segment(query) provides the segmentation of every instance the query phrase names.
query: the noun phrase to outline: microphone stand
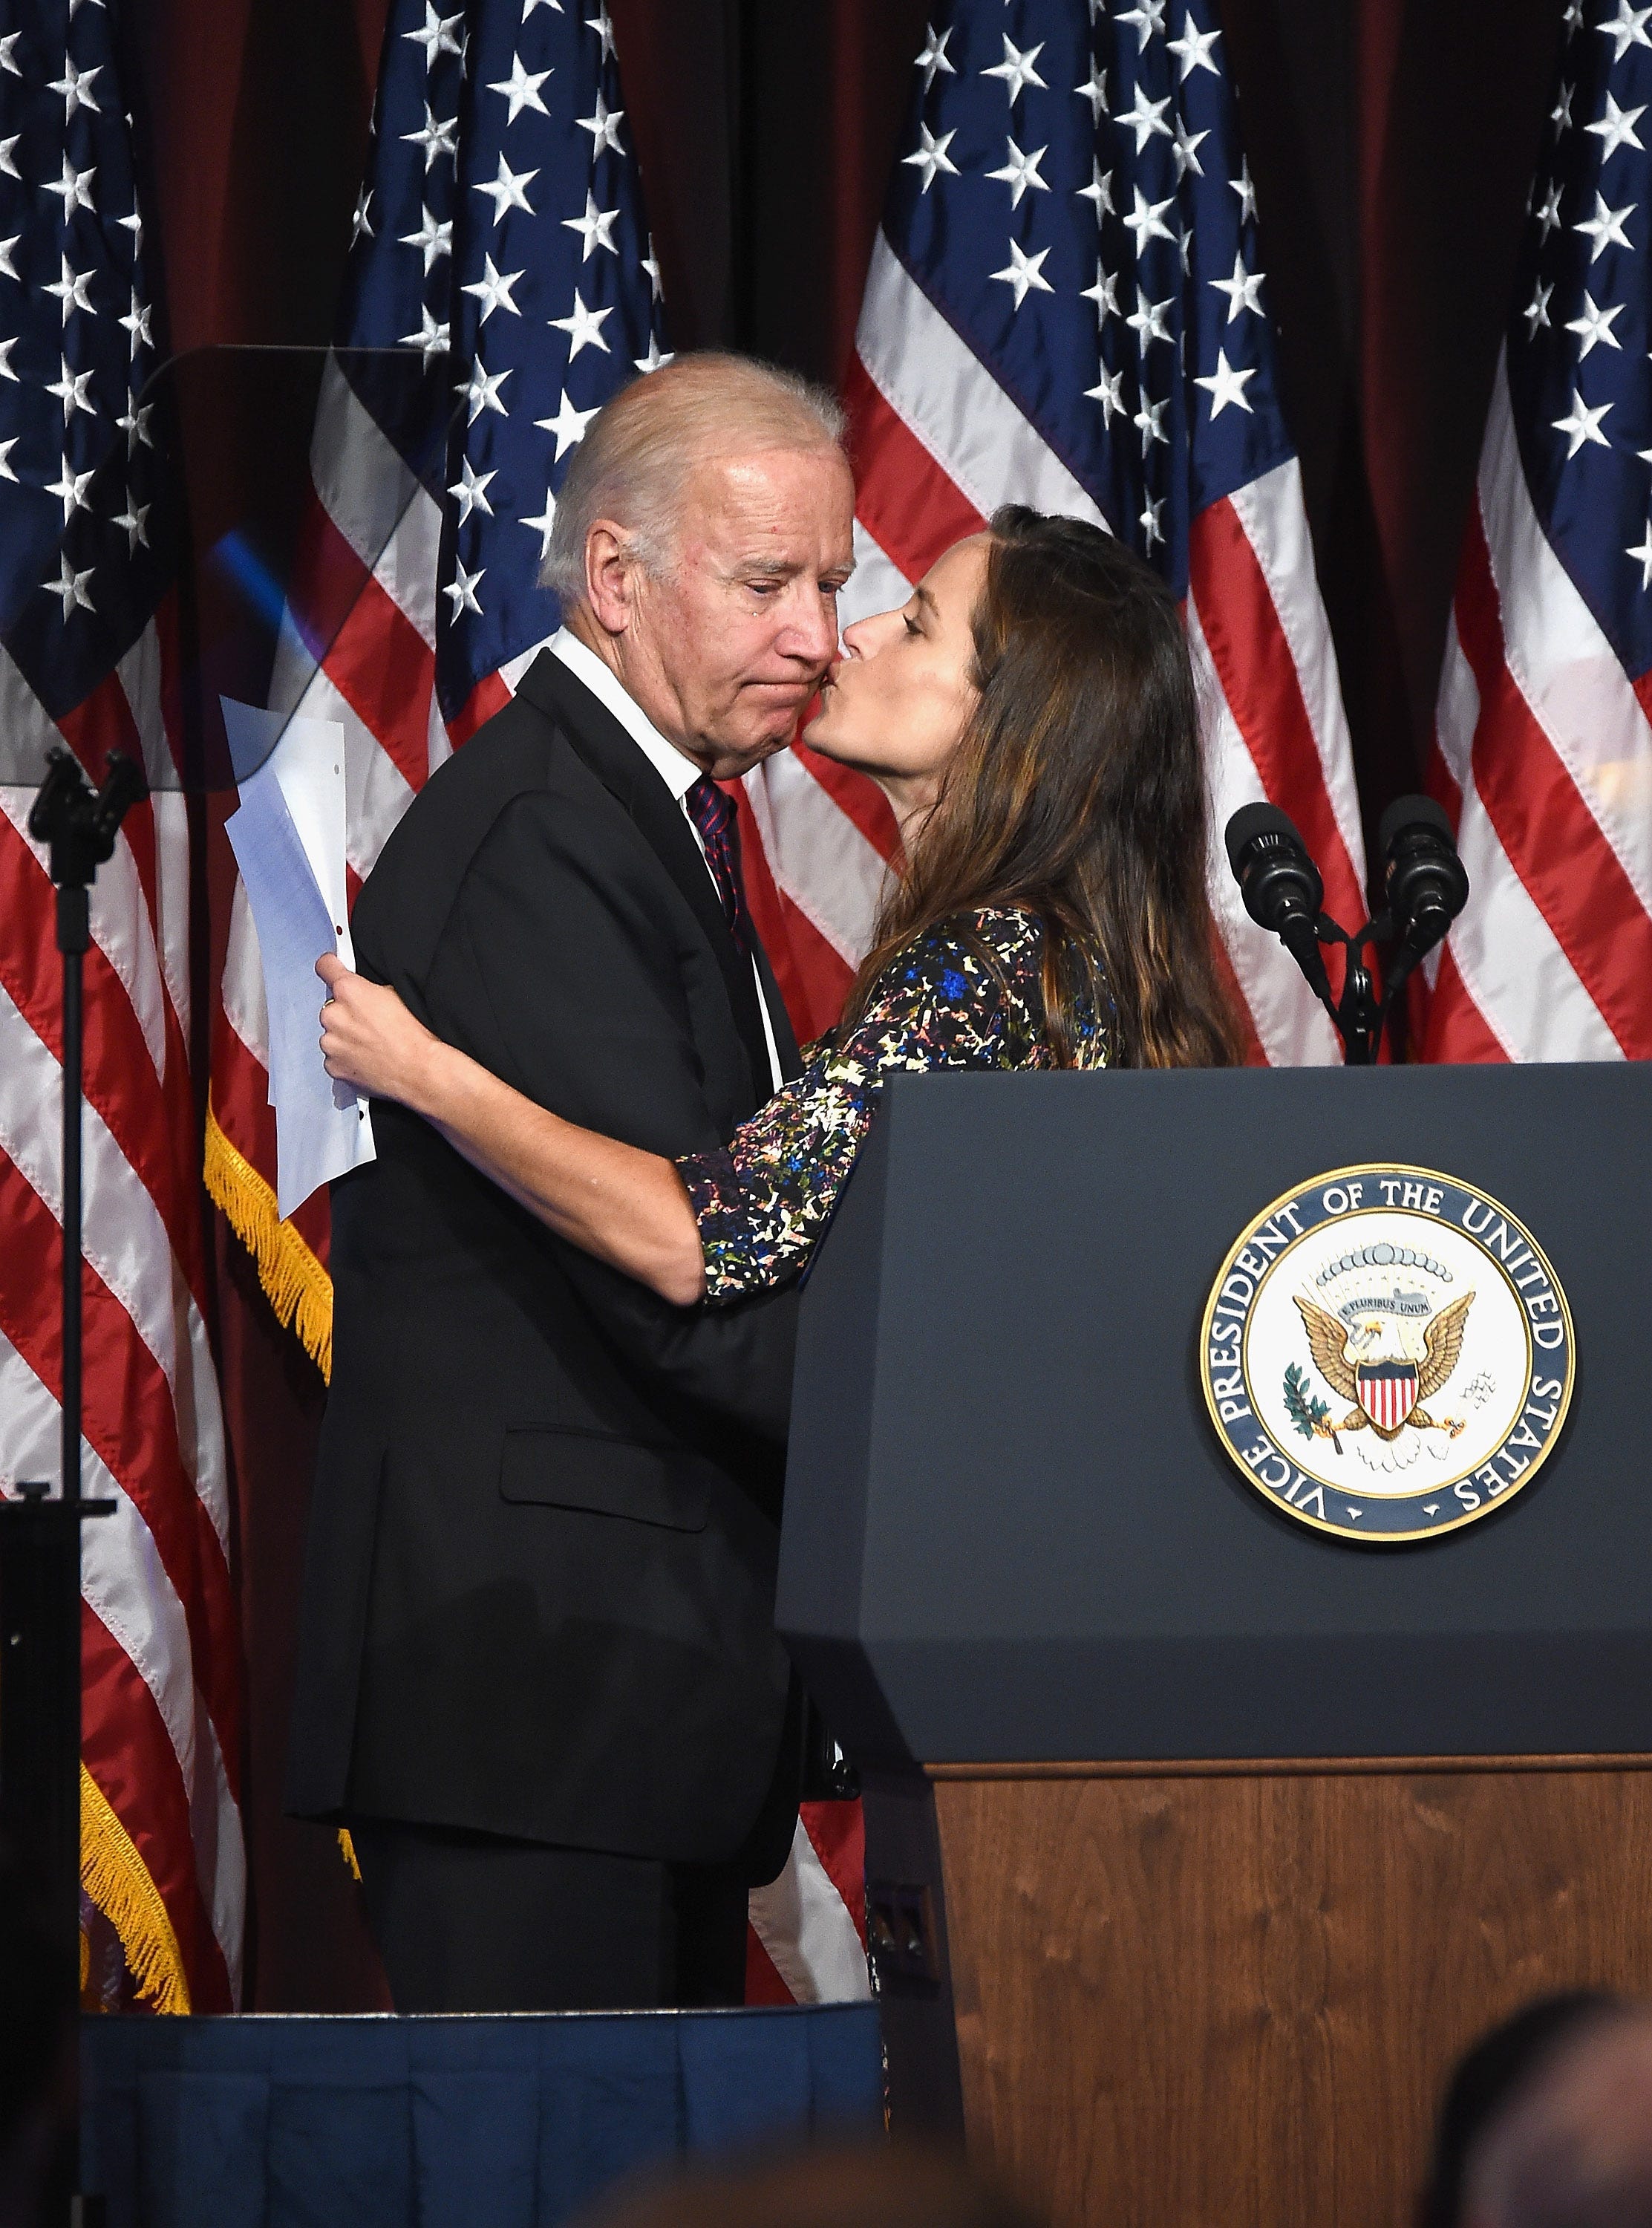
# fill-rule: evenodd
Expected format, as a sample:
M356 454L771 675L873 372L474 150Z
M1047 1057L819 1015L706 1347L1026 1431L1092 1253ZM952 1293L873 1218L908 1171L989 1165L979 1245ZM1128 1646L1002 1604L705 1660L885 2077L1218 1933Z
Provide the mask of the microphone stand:
M1323 911L1315 922L1316 936L1320 945L1341 945L1346 957L1345 981L1341 999L1334 1003L1326 993L1320 998L1343 1045L1346 1066L1372 1066L1377 1061L1382 1031L1397 983L1390 985L1387 997L1378 999L1373 976L1363 957L1364 950L1390 933L1387 916L1368 922L1353 936Z
M65 1995L61 2032L73 2039L79 2007L80 1747L81 1744L80 1525L114 1512L113 1500L84 1498L81 1492L83 1245L82 1238L83 962L90 945L89 893L99 866L109 860L125 810L148 792L142 768L119 752L111 752L105 781L94 794L71 752L56 744L29 814L29 834L48 848L49 874L56 891L56 944L62 962L62 1109L61 1448L60 1491L52 1496L45 1482L18 1482L18 1498L0 1502L0 1815L16 1848L33 1860L44 1892L43 1917ZM89 2224L101 2201L79 2195L78 2108L48 2193L46 2219Z

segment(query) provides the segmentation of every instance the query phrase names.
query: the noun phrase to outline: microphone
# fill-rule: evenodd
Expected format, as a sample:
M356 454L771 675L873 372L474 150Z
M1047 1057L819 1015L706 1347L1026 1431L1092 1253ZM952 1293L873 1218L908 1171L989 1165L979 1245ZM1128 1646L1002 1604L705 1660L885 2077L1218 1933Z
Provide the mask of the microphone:
M1440 942L1467 902L1470 884L1457 850L1448 816L1437 802L1422 796L1406 796L1394 802L1381 817L1378 838L1392 931L1400 948L1389 969L1391 983L1400 979Z
M1323 880L1297 828L1282 810L1263 800L1241 808L1228 822L1224 839L1228 860L1248 914L1261 928L1279 936L1317 996L1329 1005L1331 993L1319 945L1318 925L1324 898Z

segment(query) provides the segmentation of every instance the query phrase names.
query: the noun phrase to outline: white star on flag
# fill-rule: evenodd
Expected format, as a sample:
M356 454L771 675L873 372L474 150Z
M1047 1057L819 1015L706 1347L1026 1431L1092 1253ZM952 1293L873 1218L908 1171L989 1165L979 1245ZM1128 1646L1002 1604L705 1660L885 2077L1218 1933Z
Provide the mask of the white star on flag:
M446 584L443 591L452 601L451 618L456 621L465 610L482 617L482 607L475 592L487 568L480 567L474 573L467 573L462 562L455 558L455 579Z
M21 383L17 374L11 368L10 358L17 343L19 336L14 335L0 342L0 376L15 383Z
M424 47L427 74L432 68L437 59L443 54L461 54L462 50L458 29L462 22L462 10L447 18L441 17L431 0L426 0L425 22L423 29L411 30L402 35L405 40Z
M1626 144L1640 151L1646 151L1635 130L1636 124L1646 112L1646 104L1627 111L1621 107L1609 91L1605 96L1605 112L1602 118L1585 127L1588 133L1600 137L1603 143L1600 159L1603 166L1619 149Z
M1097 401L1103 409L1105 423L1110 429L1114 415L1123 412L1124 405L1122 397L1123 373L1108 374L1104 366L1100 368L1100 379L1097 386L1086 391L1086 398Z
M96 406L87 400L87 390L94 375L92 371L71 374L66 362L61 364L61 374L59 381L47 385L45 390L62 400L66 426L75 412L92 416L96 415Z
M613 228L618 221L619 208L603 212L597 212L594 194L588 189L584 215L562 221L564 227L580 233L582 242L582 265L599 246L617 256L619 251L613 237Z
M532 216L534 213L526 194L526 188L539 174L537 167L519 174L512 172L502 154L499 157L495 178L492 182L474 182L472 191L491 197L494 206L493 222L495 227L501 222L507 209L519 208Z
M1547 285L1539 281L1536 285L1533 298L1522 313L1528 327L1528 338L1534 337L1539 327L1550 328L1551 323L1547 311L1547 305L1553 291L1553 282Z
M1210 135L1208 130L1191 134L1184 122L1179 119L1173 138L1173 153L1176 161L1178 183L1186 176L1190 169L1199 177L1204 175L1202 166L1197 157L1197 147Z
M1169 405L1167 400L1151 404L1143 396L1140 407L1131 421L1141 433L1144 458L1153 443L1168 444L1169 437L1164 429L1162 421Z
M586 426L596 413L597 405L584 410L576 409L565 390L561 396L555 417L535 419L536 426L553 434L556 439L555 460L559 461L567 450L583 439Z
M1202 69L1219 78L1221 74L1211 57L1211 50L1222 35L1219 29L1203 32L1197 29L1190 10L1183 35L1179 39L1166 40L1168 51L1177 55L1181 66L1181 80L1184 84L1193 70Z
M1154 545L1164 542L1164 537L1160 522L1166 498L1162 497L1156 500L1150 498L1139 521L1145 537L1147 551L1150 554Z
M448 323L437 320L427 306L421 305L421 330L419 333L401 336L399 345L420 348L423 362L427 366L435 356L446 353L450 344L450 329Z
M1540 246L1546 244L1550 234L1560 224L1560 206L1563 189L1560 181L1552 183L1547 197L1540 208L1534 212L1534 219L1540 227Z
M16 445L22 436L15 436L0 442L0 477L17 483L17 475L11 468L9 461L11 450Z
M86 586L92 577L93 567L75 571L66 554L60 553L61 577L57 579L49 579L41 584L44 589L60 597L62 604L61 619L66 622L74 608L83 608L91 612L96 610Z
M129 491L126 509L113 520L114 524L126 532L129 544L129 556L134 554L138 545L149 547L146 522L151 504L134 505Z
M586 19L585 28L596 33L601 42L602 58L604 61L613 56L616 50L611 17L605 7L599 7L597 14L593 17Z
M1627 555L1640 561L1642 567L1642 592L1652 586L1652 516L1649 516L1645 538L1641 545L1629 547L1624 551Z
M473 424L483 410L504 416L509 414L500 394L504 381L513 375L509 367L495 374L488 374L478 359L469 380L461 383L457 391L466 397L469 407L468 424Z
M95 272L91 269L77 273L73 271L67 255L61 255L61 279L48 284L41 291L60 298L61 309L61 322L66 327L72 314L78 310L96 316L96 312L87 293Z
M72 119L79 109L83 107L94 113L100 113L99 106L87 89L101 71L101 65L80 73L66 55L64 77L51 83L48 89L63 96L65 100L65 124Z
M1093 157L1093 180L1089 186L1076 189L1076 196L1094 202L1098 227L1104 214L1115 212L1112 191L1113 170L1102 174L1097 159Z
M1574 387L1572 409L1567 416L1551 422L1554 429L1569 436L1567 460L1573 459L1586 442L1610 447L1610 442L1600 428L1602 419L1613 406L1610 400L1592 409L1584 405L1579 392Z
M673 360L673 351L660 351L656 336L650 333L647 351L644 356L633 360L635 369L641 374L647 375L661 368Z
M937 73L956 75L955 67L947 57L947 49L952 33L951 26L938 35L932 25L926 24L924 46L916 59L915 67L924 72L923 93L927 95Z
M1619 62L1630 45L1652 47L1652 40L1644 28L1652 16L1652 5L1643 9L1632 8L1629 0L1619 0L1617 16L1594 27L1600 34L1614 40L1613 64Z
M1213 420L1230 404L1235 405L1249 414L1253 408L1245 394L1246 384L1256 375L1253 368L1236 368L1229 365L1223 349L1219 348L1214 374L1195 377L1194 384L1208 391L1211 397L1211 417Z
M1619 244L1627 247L1631 245L1623 227L1629 217L1635 214L1637 204L1630 203L1616 211L1608 208L1604 195L1597 192L1596 212L1591 219L1574 222L1571 229L1589 238L1593 241L1590 259L1591 266L1608 245Z
M92 210L94 206L91 187L96 174L96 165L77 171L66 155L63 160L61 176L58 182L42 182L41 190L61 196L64 202L63 221L66 224L77 209ZM16 135L5 144L8 150L16 144Z
M1119 114L1114 120L1119 126L1131 128L1136 134L1136 153L1141 154L1149 138L1156 134L1171 138L1171 128L1163 121L1164 112L1170 104L1169 95L1156 102L1146 100L1143 87L1138 83L1132 108Z
M0 71L22 78L22 72L14 58L14 50L22 35L21 29L0 36ZM15 475L6 473L5 477L15 478Z
M1046 145L1024 155L1011 138L1006 138L1007 158L1005 165L985 174L990 180L1006 182L1011 188L1011 209L1017 208L1024 195L1029 189L1049 191L1049 186L1040 174L1038 167L1048 150Z
M474 508L488 515L494 515L486 493L488 483L498 474L494 469L478 474L474 471L469 458L461 458L460 480L447 490L457 506L457 524L464 524Z
M538 531L540 535L539 560L542 564L548 551L555 515L554 497L547 485L545 509L537 515L524 515L518 522L521 525Z
M95 468L78 472L72 471L66 458L63 461L59 480L46 485L44 491L59 496L61 502L64 523L67 523L75 511L87 507L86 490L95 476Z
M1264 315L1260 301L1260 291L1265 276L1260 270L1251 273L1245 269L1243 253L1237 253L1232 278L1208 281L1213 289L1222 292L1229 298L1226 323L1231 324L1241 314L1247 311L1260 316Z
M1011 261L1005 268L990 274L992 278L1009 285L1014 296L1014 310L1019 310L1029 291L1054 291L1051 283L1043 276L1042 266L1050 250L1046 247L1030 259L1017 244L1012 240L1008 244Z
M522 314L512 296L512 290L526 275L522 270L503 276L495 268L490 254L484 253L484 278L462 286L462 292L478 298L482 304L477 325L484 324L497 307L514 315Z
M1043 50L1043 42L1024 51L1017 50L1007 35L1003 35L1004 59L1000 63L984 69L981 74L985 77L1000 79L1005 82L1011 109L1028 84L1047 90L1046 80L1036 72L1036 59Z
M920 125L920 149L902 159L904 166L918 168L922 172L921 191L926 195L938 172L942 171L954 176L959 175L957 166L949 159L947 150L956 133L955 130L949 131L937 138L926 125Z
M1621 349L1621 343L1611 330L1612 321L1623 311L1622 304L1602 309L1597 307L1589 293L1585 290L1583 315L1567 323L1566 330L1582 335L1579 360L1586 359L1597 343L1604 343L1616 349Z
M1092 110L1093 123L1098 126L1107 103L1107 80L1106 71L1093 62L1090 75L1086 82L1073 88L1075 94L1089 101Z
M400 135L402 142L419 146L424 151L425 170L427 175L439 156L455 157L457 125L457 118L437 120L428 101L425 105L425 119L423 128Z
M1120 13L1116 19L1119 24L1130 24L1137 29L1139 53L1145 49L1151 36L1164 35L1164 20L1166 0L1138 0L1138 6Z
M606 148L620 151L618 128L625 112L622 109L609 111L599 87L594 115L590 118L575 119L580 127L593 134L592 161Z
M1119 314L1116 293L1117 275L1107 273L1104 266L1098 264L1097 278L1093 287L1081 291L1081 298L1092 300L1096 305L1099 329L1104 327L1107 317Z
M422 252L424 275L428 276L437 259L451 254L452 220L437 221L430 208L424 207L421 213L421 224L417 231L399 237L400 243L418 247Z
M1132 188L1133 205L1132 213L1121 219L1125 227L1131 232L1138 259L1142 253L1147 240L1153 238L1171 240L1176 236L1163 221L1163 212L1171 207L1173 195L1150 206L1139 186Z
M547 321L554 328L570 335L569 360L571 363L587 346L594 346L603 353L609 353L609 345L601 332L602 324L612 312L610 308L587 309L580 291L576 288L572 309L569 317Z
M520 54L513 54L510 76L507 80L490 83L487 89L505 97L508 103L507 127L514 123L523 108L530 108L543 115L548 113L539 90L553 73L551 69L532 74L525 68Z
M1136 311L1125 318L1126 324L1137 336L1139 350L1145 352L1147 346L1153 339L1171 343L1174 337L1165 322L1171 305L1170 298L1157 304L1150 303L1145 292L1139 288Z

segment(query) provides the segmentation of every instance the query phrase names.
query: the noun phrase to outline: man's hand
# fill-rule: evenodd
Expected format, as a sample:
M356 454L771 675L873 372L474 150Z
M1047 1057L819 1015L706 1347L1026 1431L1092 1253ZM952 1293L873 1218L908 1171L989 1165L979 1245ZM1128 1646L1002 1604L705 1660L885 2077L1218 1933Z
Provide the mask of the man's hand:
M410 1013L394 989L371 983L352 971L335 953L319 957L315 969L329 993L319 1013L322 1031L320 1042L328 1074L368 1095L397 1100L420 1114L431 1111L427 1100L433 1053L439 1050L439 1040Z

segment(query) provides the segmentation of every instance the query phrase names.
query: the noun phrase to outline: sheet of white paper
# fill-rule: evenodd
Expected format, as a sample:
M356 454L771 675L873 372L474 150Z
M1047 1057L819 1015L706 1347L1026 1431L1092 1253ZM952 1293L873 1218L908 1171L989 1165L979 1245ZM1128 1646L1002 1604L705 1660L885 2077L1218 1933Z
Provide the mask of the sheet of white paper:
M334 950L353 964L345 909L343 734L336 722L278 715L224 698L221 701L233 760L246 774L239 782L240 809L226 823L253 915L262 958L270 1033L270 1100L277 1113L277 1212L287 1217L322 1183L374 1157L371 1121L364 1100L327 1076L319 1047L318 1013L324 990L313 970L320 954Z

